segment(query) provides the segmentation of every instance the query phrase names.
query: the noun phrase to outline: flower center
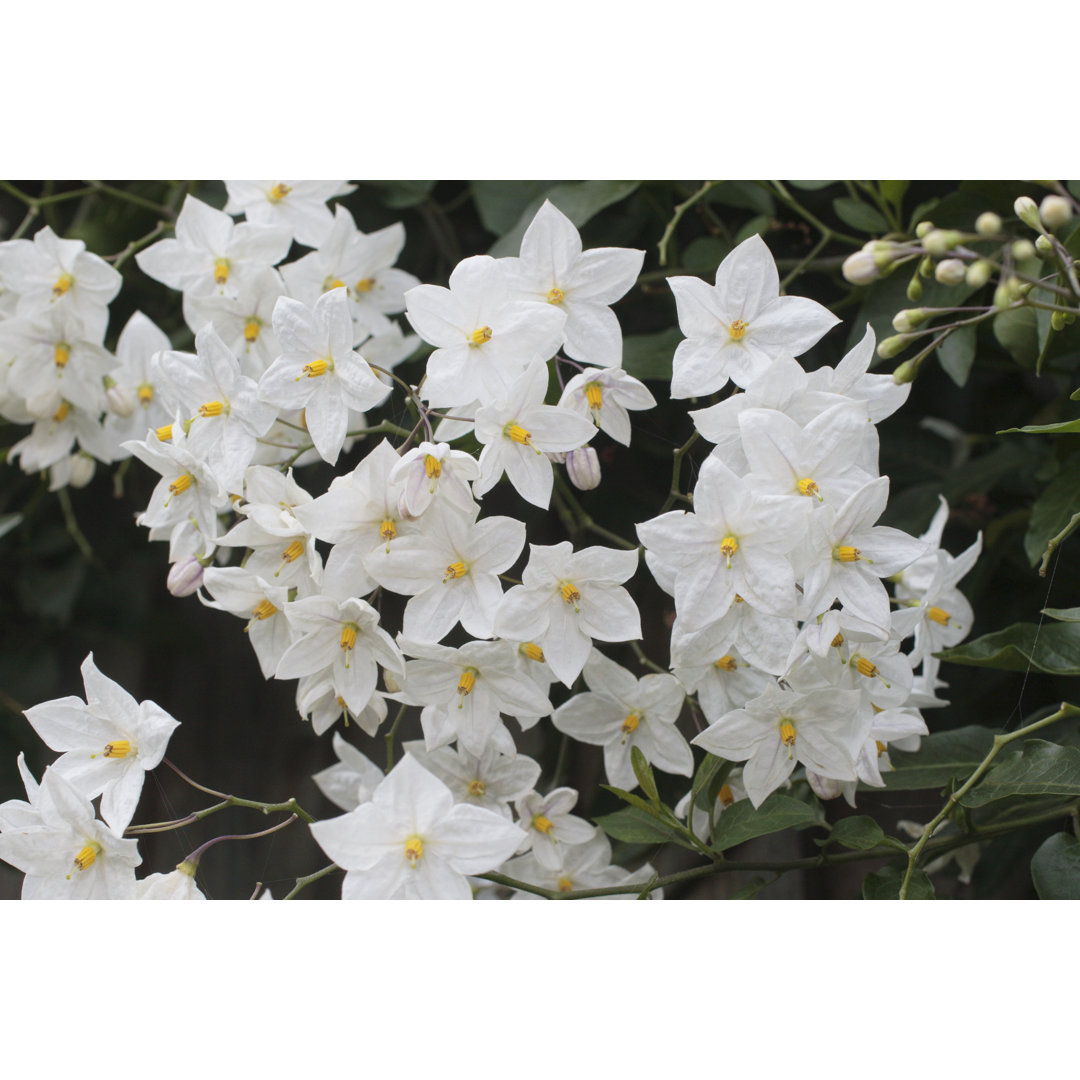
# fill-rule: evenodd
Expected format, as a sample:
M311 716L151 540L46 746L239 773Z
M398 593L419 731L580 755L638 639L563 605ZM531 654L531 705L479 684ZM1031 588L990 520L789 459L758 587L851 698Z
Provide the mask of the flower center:
M58 299L67 293L70 289L74 282L73 276L68 273L62 273L52 287L52 292L54 299Z
M714 662L714 666L719 669L729 672L735 672L737 668L737 664L733 656L726 654Z
M731 560L738 550L739 546L736 538L732 536L726 536L722 539L720 550L726 561L727 568L731 569Z
M114 740L104 746L104 756L107 758L125 758L133 749L129 740Z
M823 498L819 493L819 488L817 483L812 478L804 477L798 481L797 486L799 494L806 496L815 496L822 502Z
M534 828L546 835L550 834L554 827L552 822L542 814L538 814L533 818L531 823Z
M789 759L791 755L790 748L794 746L796 739L796 729L794 723L788 718L784 718L780 727L780 732L782 744L789 748Z
M229 276L230 268L228 260L223 258L217 258L214 263L214 268L213 275L215 284L222 286L227 283Z
M335 288L346 288L345 283L339 278L329 278L324 279L323 290L324 292L329 291Z
M282 554L282 559L287 562L292 563L304 553L305 547L303 541L296 539L289 544Z
M350 623L345 623L342 627L340 638L340 648L345 651L350 651L355 647L358 627L354 624Z
M854 660L854 664L858 672L865 677L870 678L881 678L879 670L873 663L864 657L859 656ZM890 684L881 679L886 688L891 688Z
M95 861L98 854L103 849L97 843L91 842L82 848L74 858L74 866L76 870L83 871L92 866ZM68 873L66 880L70 880L72 874Z
M280 202L292 191L291 187L283 183L279 182L268 192L267 197L269 201L276 204Z
M152 402L154 394L153 387L147 383L143 383L138 386L136 391L138 400L142 406L147 406Z
M53 421L59 423L64 421L70 413L70 406L67 402L62 400L60 405L52 417Z
M839 561L844 562L851 562L858 561L861 557L860 549L852 546L839 546L834 553L834 558Z
M387 549L389 546L389 542L397 536L396 528L393 520L386 518L381 522L380 529L380 536L387 544Z
M950 613L935 606L929 608L927 612L927 617L931 620L942 625L948 625L951 617Z
M532 642L527 642L519 646L519 652L532 661L543 662L545 658L542 649L536 644Z
M253 609L253 617L258 620L263 621L275 614L279 610L270 600L265 598Z
M260 329L260 321L253 317L247 320L244 327L244 336L245 340L249 345L255 343L259 335Z
M481 346L492 338L492 330L489 326L485 325L473 332L469 341L473 347Z
M469 783L469 791L472 796L483 796L486 791L486 785L482 780L476 779Z
M728 807L734 803L735 799L731 786L725 783L718 792L718 800L724 808Z
M293 381L297 381L304 376L308 378L316 378L322 376L327 372L329 365L326 359L320 358L305 365L302 369L302 374Z
M601 409L602 405L602 384L595 382L588 382L585 387L586 400L590 409L595 411Z
M558 890L561 892L571 892L573 889L573 884L570 878L566 876L558 878Z
M875 743L878 757L881 757L887 751L887 747L885 743L879 740L875 740Z
M425 471L427 477L437 479L441 476L442 466L440 461L432 455L427 454L424 461Z
M581 598L580 593L572 582L566 582L562 584L560 591L562 598L566 604L574 606L575 611L579 610L578 604Z
M621 726L621 732L623 733L622 742L624 745L627 739L638 727L640 723L640 714L631 713L626 716Z
M172 439L172 424L168 424L157 428L155 431L155 435L158 440L162 442L169 441Z
M446 567L445 574L443 581L444 585L449 580L463 577L467 572L467 568L463 562L455 562L450 564Z
M193 482L193 476L189 473L185 473L178 476L169 486L169 490L172 495L179 495L187 491L191 486Z
M54 349L54 362L56 367L63 369L69 361L70 357L70 347L65 343L57 343Z
M531 446L531 433L515 422L510 422L504 426L503 433L504 436L519 444L527 446Z
M830 647L840 648L844 643L844 639L842 633L837 633L836 635L830 644Z
M224 406L222 402L218 401L210 401L199 406L198 411L199 415L205 417L216 417L221 415L224 410Z
M367 293L373 290L376 284L376 279L369 277L357 281L355 285L355 290L360 293Z
M565 295L563 291L556 287L552 287L549 291L546 299L549 304L560 304L563 300Z
M748 329L748 324L745 320L737 319L729 325L729 333L732 340L741 340L745 335Z
M409 861L412 868L415 869L417 862L423 855L423 844L421 839L418 835L414 834L407 838L405 845L405 857Z
M472 692L476 682L476 670L470 668L463 671L460 677L457 688L457 692L459 696L459 708L463 708L464 698Z

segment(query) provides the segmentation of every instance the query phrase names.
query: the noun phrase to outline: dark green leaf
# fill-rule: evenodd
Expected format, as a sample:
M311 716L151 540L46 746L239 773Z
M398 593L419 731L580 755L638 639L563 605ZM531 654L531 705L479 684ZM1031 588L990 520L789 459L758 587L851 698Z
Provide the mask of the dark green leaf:
M866 203L854 198L845 196L833 199L833 209L842 222L851 227L862 232L873 234L882 234L888 231L888 223L879 210Z
M771 216L775 213L775 204L772 194L764 187L752 181L729 180L722 182L708 192L706 201L753 211L758 215Z
M857 816L842 819L835 823L827 839L818 843L824 846L836 843L854 850L869 850L885 842L885 833L875 820L868 816Z
M1034 369L1040 352L1036 316L1033 309L1025 307L999 312L992 320L994 334L999 344L1023 368Z
M609 814L600 816L594 819L604 832L614 839L630 843L654 844L676 842L686 845L674 830L646 812L634 807L628 807Z
M864 900L897 900L906 870L898 867L886 867L880 871L869 873L863 881L862 892ZM911 875L906 898L910 900L932 900L936 898L932 883L923 870L915 869Z
M967 380L975 357L976 335L976 326L964 326L950 333L938 348L938 357L942 367L956 385L963 388Z
M820 808L775 792L767 798L756 811L749 800L743 800L735 803L721 814L716 824L712 846L714 850L723 851L752 838L777 832L790 828L798 829L824 824Z
M724 759L708 753L696 772L692 783L691 796L689 804L691 808L697 805L700 794L705 790L716 773L726 764Z
M1058 474L1037 499L1033 507L1024 540L1025 551L1031 564L1037 565L1050 539L1057 535L1068 525L1074 514L1080 511L1080 455L1073 454L1063 463Z
M671 381L672 361L675 350L684 337L677 327L651 334L631 335L625 338L623 344L623 370L640 380Z
M638 796L623 789L608 785L601 785L601 786L632 806L642 810L647 814L655 818L659 817L659 811L647 801Z
M1070 622L1080 622L1080 607L1075 607L1066 609L1050 608L1046 608L1042 609L1042 613L1050 617L1059 621Z
M879 182L880 190L883 196L899 210L903 199L910 185L910 180L883 180Z
M1049 837L1036 852L1031 861L1031 875L1037 894L1041 900L1080 900L1080 841L1073 835L1062 832Z
M770 223L770 216L762 215L753 218L740 227L735 236L734 241L736 245L756 234L762 235L768 231Z
M910 219L909 231L914 231L915 226L929 215L937 206L940 200L937 198L933 198L917 205L912 212Z
M556 181L471 181L469 185L480 219L485 228L497 236L502 236L511 230L531 203L555 185Z
M910 753L890 748L890 759L893 769L881 776L889 790L941 789L952 779L969 775L979 765L991 748L993 741L993 732L981 726L968 726L927 736L922 739L919 751Z
M1030 668L1048 674L1071 675L1080 674L1080 624L1064 623L1039 626L1026 623L1017 623L1005 629L979 638L958 647L934 654L941 659L970 666L1025 672Z
M1062 746L1039 739L1030 739L1024 743L1022 753L1013 755L992 766L983 778L961 801L965 806L978 807L997 799L1013 796L1080 796L1080 749L1070 746Z
M624 199L638 188L640 181L580 181L561 183L534 197L521 213L516 224L493 245L489 253L496 257L518 256L521 239L540 206L548 199L579 228L606 207Z
M631 747L631 764L638 782L649 801L655 805L660 806L660 800L653 772L644 754L637 745Z
M435 187L436 181L432 180L378 180L360 182L375 188L381 192L383 204L389 208L399 209L413 206L423 201Z
M719 237L698 237L687 246L680 261L685 269L710 281L714 280L716 271L720 263L732 249L730 244Z
M750 883L741 889L730 898L733 900L747 900L754 899L764 886L769 883L765 878L759 877L754 877Z
M1029 425L1024 427L1004 429L996 434L1019 433L1052 434L1080 433L1080 418L1057 423L1041 425Z
M809 191L819 191L839 181L831 180L793 180L788 182L789 186L798 190Z

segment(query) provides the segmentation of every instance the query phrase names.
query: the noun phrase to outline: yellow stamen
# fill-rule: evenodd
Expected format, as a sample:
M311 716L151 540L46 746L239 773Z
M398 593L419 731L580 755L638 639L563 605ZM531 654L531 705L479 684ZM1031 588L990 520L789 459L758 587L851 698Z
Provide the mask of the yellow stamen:
M838 561L845 562L851 562L858 561L861 557L861 553L859 549L851 546L839 546L835 552L835 557Z
M796 739L796 727L790 719L784 719L780 728L781 739L784 746L790 747L794 746Z
M855 662L855 666L858 672L864 676L870 678L876 677L879 673L875 665L867 659L861 656L856 658Z
M503 433L504 436L522 445L531 446L531 433L516 423L512 422L504 426Z
M735 799L734 794L729 784L723 784L718 794L718 800L724 808L728 807L734 803Z
M838 648L843 645L844 641L843 635L841 633L837 633L831 643L831 647Z
M70 407L68 402L62 400L60 405L52 417L53 421L59 423L66 419L70 412Z
M819 488L816 482L808 476L798 481L797 486L799 493L804 496L815 496L822 502L823 498L819 493Z
M268 193L267 198L273 203L278 203L284 199L292 190L291 186L278 182Z
M626 716L621 726L621 730L623 734L622 742L625 743L627 737L633 733L638 727L640 723L640 716L636 714L632 713Z
M729 329L729 334L732 339L737 341L742 339L745 335L748 329L748 324L745 320L737 319L730 324Z
M558 878L558 890L561 892L571 892L573 889L573 884L570 878L566 876Z
M529 659L538 662L543 662L545 658L542 649L533 642L523 643L518 650Z
M595 382L590 382L585 385L586 399L589 408L594 411L602 408L602 384Z
M735 603L744 603L745 601L741 595L737 594L735 596Z
M545 835L550 834L554 827L552 822L543 815L536 815L531 822L532 826Z
M62 369L66 366L70 358L70 350L67 344L63 343L58 343L54 349L54 362L57 367Z
M581 598L580 593L576 588L573 583L567 582L561 586L561 595L565 603L574 606L577 610L577 605Z
M471 669L466 669L461 674L457 688L457 693L462 699L471 693L475 685L476 679L476 673ZM459 708L463 707L463 699L459 703Z
M158 440L163 442L172 440L172 424L168 424L157 428L155 431L155 435Z
M290 563L296 560L304 553L305 548L304 541L297 539L291 542L282 554L282 559Z
M486 785L482 780L476 779L469 783L469 791L472 796L484 796L486 789Z
M369 277L357 281L355 285L355 290L360 293L366 293L372 291L376 285L376 279Z
M948 625L951 617L950 613L936 606L928 608L927 615L929 619L943 625Z
M210 401L199 406L198 411L199 415L205 417L216 417L221 415L224 410L224 406L222 402L218 401Z
M463 577L467 572L467 568L463 562L454 562L446 567L443 583L445 583L449 580Z
M342 626L340 638L340 646L342 650L348 651L352 650L355 646L357 638L357 627L353 624L347 623Z
M67 293L70 289L74 282L73 275L63 272L52 287L52 292L54 299L58 299Z
M875 743L878 757L882 756L887 750L886 744L879 740L875 740Z
M714 667L730 672L735 672L737 669L737 663L731 654L726 654L714 662Z
M425 456L424 466L425 464L425 472L427 477L437 479L441 476L442 466L440 461L432 455L429 454Z
M318 359L305 365L302 369L302 375L297 377L294 381L297 381L304 376L308 378L314 378L322 376L327 372L329 365L325 359Z
M472 333L470 340L472 346L476 347L485 343L491 339L493 333L491 328L485 325Z
M107 744L104 749L104 756L107 758L125 758L131 751L131 745L129 740L116 740Z
M564 292L556 287L552 287L549 291L546 299L549 304L560 304L564 298Z
M276 613L278 609L270 600L265 598L253 609L253 617L261 621L265 620Z
M214 265L214 271L213 275L215 284L221 286L227 283L229 276L229 263L227 259L221 258L215 260Z
M732 536L725 536L722 540L720 549L721 553L726 559L727 568L731 569L731 560L738 550L738 541Z
M415 869L417 862L423 855L423 843L419 836L414 834L407 839L405 845L405 855L413 869Z
M397 536L396 528L393 520L389 518L385 518L381 523L380 528L380 538L388 543L387 544Z
M169 491L174 495L180 495L190 488L194 479L190 473L185 473L178 476L169 486Z
M139 401L143 406L147 406L152 402L154 395L153 387L149 383L144 383L139 385L136 392Z
M260 330L260 321L253 317L247 320L244 327L244 339L249 345L255 343L258 338Z
M75 869L82 872L92 866L96 859L98 853L102 850L99 844L91 843L81 849L75 857L74 862ZM71 875L69 873L66 880L70 880Z
M346 288L345 283L339 278L328 279L324 280L323 291L329 291L336 288Z

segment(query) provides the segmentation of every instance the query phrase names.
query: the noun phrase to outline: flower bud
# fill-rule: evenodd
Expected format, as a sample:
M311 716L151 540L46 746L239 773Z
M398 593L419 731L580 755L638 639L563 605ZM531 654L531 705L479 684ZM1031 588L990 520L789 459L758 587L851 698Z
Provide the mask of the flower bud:
M906 295L909 302L913 303L917 303L921 300L923 293L923 287L918 273L915 273L908 285Z
M899 385L912 382L917 377L923 359L925 354L920 354L919 356L903 362L893 371L892 377L894 384Z
M894 317L892 321L893 328L899 333L907 333L919 327L930 315L930 309L913 308L900 310Z
M877 280L881 275L880 271L871 252L864 250L860 250L847 257L842 264L842 273L845 279L855 285L865 285Z
M1035 247L1038 254L1045 259L1049 259L1053 257L1054 249L1051 239L1045 234L1040 234L1035 241Z
M920 222L916 225L915 232L916 237L921 239L934 229L933 223L927 220L925 220Z
M95 459L87 454L82 452L71 455L70 463L71 470L68 484L75 489L86 487L91 481L95 473L96 467Z
M124 418L131 416L135 410L135 399L130 389L120 385L110 378L106 376L105 385L105 396L108 408L117 415Z
M883 359L889 359L895 357L906 348L915 335L907 333L902 333L884 339L878 344L877 353Z
M167 578L167 586L170 593L178 598L194 594L202 585L204 572L204 567L197 558L190 556L172 565Z
M1021 239L1014 242L1011 247L1011 252L1015 261L1020 262L1031 258L1036 255L1036 249L1034 244L1028 239Z
M581 490L592 490L599 486L601 479L601 468L596 450L589 445L567 453L565 464L568 476L575 487Z
M1000 310L1007 309L1015 300L1019 299L1020 293L1019 289L1020 283L1017 278L1012 277L1005 281L1000 282L994 293L994 305Z
M563 452L548 451L546 454L547 458L554 464L564 464L566 460L567 454Z
M1040 232L1042 231L1042 225L1039 216L1038 208L1033 199L1026 196L1021 196L1014 201L1014 211L1017 217L1028 226Z
M984 260L978 260L968 266L965 272L965 279L967 284L973 288L978 289L986 285L990 278L992 271L992 267L990 263Z
M1055 331L1062 331L1067 324L1066 321L1066 314L1061 311L1054 311L1051 316L1051 328Z
M935 279L940 283L948 286L961 285L966 279L966 268L963 260L952 258L943 260L937 264L935 271Z
M934 262L932 256L926 255L920 261L918 268L918 274L924 278L929 278L933 275L934 269Z
M946 230L934 229L923 237L923 247L930 255L941 256L961 242L962 234L954 230Z
M842 785L840 781L822 776L808 768L806 772L806 778L811 789L818 798L826 801L839 797L842 793Z
M392 673L387 669L383 667L383 680L387 693L399 693L401 690L400 684L398 684Z
M1040 216L1043 223L1048 229L1055 230L1066 224L1073 217L1073 211L1069 200L1059 195L1049 194L1042 201L1040 208Z
M975 223L975 230L980 236L987 237L992 237L1000 234L1003 227L1002 219L995 212L987 211L979 215Z

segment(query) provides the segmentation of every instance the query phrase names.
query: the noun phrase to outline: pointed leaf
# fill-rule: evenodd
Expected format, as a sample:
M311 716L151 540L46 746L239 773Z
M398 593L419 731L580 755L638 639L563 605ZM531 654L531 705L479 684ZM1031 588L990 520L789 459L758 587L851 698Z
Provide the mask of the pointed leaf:
M975 357L976 337L976 326L967 326L959 328L948 335L938 349L938 358L943 369L958 387L963 387L967 381Z
M630 756L632 768L640 786L650 801L657 806L661 804L653 772L644 754L638 746L632 746Z
M822 826L824 821L820 806L807 804L791 797L775 793L767 798L756 811L750 800L739 801L724 811L717 820L712 846L715 851L723 851L752 838L777 832L790 828L800 829L815 825Z
M1073 835L1062 832L1048 838L1036 852L1031 861L1031 875L1037 894L1041 900L1080 900L1080 841Z
M690 847L673 828L667 826L646 812L635 807L628 807L610 814L598 816L594 820L606 834L617 840L630 843L655 844L674 842L686 847Z
M891 748L890 755L893 770L881 776L889 790L917 790L942 788L952 779L969 775L983 760L993 744L993 732L981 726L969 726L928 736L922 739L919 751L910 754Z
M1080 622L1080 607L1074 607L1065 609L1053 608L1046 608L1042 609L1042 613L1058 621L1071 622Z
M1024 743L1022 753L1013 755L993 766L979 783L961 800L964 805L974 807L1012 796L1042 796L1047 795L1080 796L1080 749L1072 746L1063 746L1037 739L1031 739Z
M835 823L827 839L817 841L822 848L835 843L854 850L870 850L889 841L880 825L869 816L846 817Z
M887 867L882 870L868 874L863 882L862 891L864 900L899 900L899 892L904 876L905 870L897 867ZM936 898L933 886L926 874L922 870L914 869L910 879L906 898L912 900L932 900Z
M1033 567L1038 563L1049 540L1059 534L1069 523L1074 514L1080 511L1080 484L1077 477L1080 472L1080 455L1073 454L1063 463L1059 473L1038 498L1033 506L1024 542L1025 551Z
M678 327L650 334L630 335L623 340L623 370L640 380L670 381L672 372L672 360L677 346L684 338Z
M933 654L941 659L960 664L1002 670L1026 672L1030 667L1042 673L1068 675L1080 674L1080 624L1066 623L1039 626L1027 623L1017 623L1005 629L976 639L961 646Z
M877 209L862 201L851 197L841 197L833 200L833 209L842 222L858 231L874 234L882 234L888 231L888 224L882 214Z

